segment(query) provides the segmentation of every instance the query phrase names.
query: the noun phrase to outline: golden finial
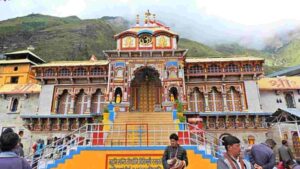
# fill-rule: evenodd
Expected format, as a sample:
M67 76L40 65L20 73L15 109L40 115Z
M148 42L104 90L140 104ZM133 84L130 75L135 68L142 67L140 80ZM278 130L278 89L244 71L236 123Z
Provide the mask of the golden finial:
M155 24L156 20L156 16L157 15L153 14L153 21Z

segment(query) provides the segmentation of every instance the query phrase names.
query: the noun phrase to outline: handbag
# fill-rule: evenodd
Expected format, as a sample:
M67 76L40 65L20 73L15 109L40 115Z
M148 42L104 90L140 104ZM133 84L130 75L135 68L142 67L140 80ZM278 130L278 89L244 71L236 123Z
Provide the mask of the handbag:
M285 169L283 161L280 161L277 166L277 169Z

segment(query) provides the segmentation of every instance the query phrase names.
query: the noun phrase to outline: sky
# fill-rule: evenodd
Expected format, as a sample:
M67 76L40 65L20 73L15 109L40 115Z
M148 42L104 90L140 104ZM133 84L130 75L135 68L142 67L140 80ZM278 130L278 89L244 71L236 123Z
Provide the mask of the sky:
M149 9L151 13L156 13L157 19L169 26L181 36L187 38L208 44L232 43L234 42L254 48L263 48L265 39L278 33L295 29L300 25L300 14L299 10L300 0L5 0L0 0L0 21L16 17L24 16L29 14L36 13L63 17L75 15L82 19L100 18L104 16L121 16L127 19L133 23L135 19L136 14L140 14L142 18L145 11Z

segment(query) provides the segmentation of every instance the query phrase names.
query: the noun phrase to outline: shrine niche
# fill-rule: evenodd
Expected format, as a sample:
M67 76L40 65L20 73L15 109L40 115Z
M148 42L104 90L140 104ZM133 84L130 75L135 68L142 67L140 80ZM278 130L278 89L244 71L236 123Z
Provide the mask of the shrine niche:
M176 87L171 87L169 91L169 100L172 102L176 102L174 101L178 100L178 91Z
M170 48L171 46L171 38L167 36L163 35L160 35L155 38L156 39L156 43L154 44L156 44L156 48Z
M114 96L115 98L115 103L117 103L117 104L122 102L122 89L119 87L118 86L115 90Z
M127 37L123 37L122 40L122 48L136 48L136 41L135 37L131 36L125 36Z

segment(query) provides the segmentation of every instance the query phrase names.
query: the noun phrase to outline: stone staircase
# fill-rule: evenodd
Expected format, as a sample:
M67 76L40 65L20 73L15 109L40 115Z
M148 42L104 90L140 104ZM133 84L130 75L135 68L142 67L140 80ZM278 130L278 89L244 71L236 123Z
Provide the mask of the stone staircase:
M169 145L169 134L176 132L176 126L174 122L172 117L172 113L168 112L119 112L116 116L114 123L106 139L105 145L117 145L122 146L127 145L131 146L152 145Z

